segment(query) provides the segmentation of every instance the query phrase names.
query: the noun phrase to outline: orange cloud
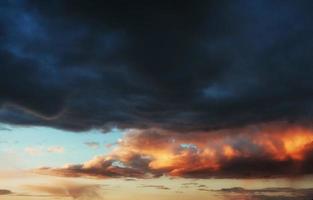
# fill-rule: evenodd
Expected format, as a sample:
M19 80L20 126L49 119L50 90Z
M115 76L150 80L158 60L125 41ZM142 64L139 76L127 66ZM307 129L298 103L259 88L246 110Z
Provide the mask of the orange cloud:
M41 146L36 146L38 147L34 146L36 147L29 146L24 149L24 153L25 152L30 155L33 156L40 156L47 152L50 153L62 153L64 152L64 148L61 146L52 146L45 148Z
M129 131L112 152L106 155L97 157L80 165L70 165L57 169L42 169L36 172L68 176L118 177L138 177L140 178L162 176L160 175L204 178L214 177L218 178L231 177L264 177L293 176L313 173L313 169L309 166L313 165L313 131L309 128L294 126L270 125L264 125L238 129L206 132L195 132L182 134L161 130L152 129L148 130L133 130Z

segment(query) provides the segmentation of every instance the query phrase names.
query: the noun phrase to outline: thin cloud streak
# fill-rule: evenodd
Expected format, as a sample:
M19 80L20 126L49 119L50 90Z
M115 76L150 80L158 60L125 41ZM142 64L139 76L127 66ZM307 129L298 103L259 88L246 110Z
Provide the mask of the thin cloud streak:
M100 185L82 184L70 182L61 182L59 181L54 184L46 185L43 184L39 185L24 185L23 188L28 190L29 191L40 193L44 193L48 194L52 196L67 197L72 197L73 199L82 200L88 200L86 199L94 200L101 200L105 199L102 189Z
M85 142L85 145L93 149L98 149L100 146L101 145L97 142L92 141L88 142Z

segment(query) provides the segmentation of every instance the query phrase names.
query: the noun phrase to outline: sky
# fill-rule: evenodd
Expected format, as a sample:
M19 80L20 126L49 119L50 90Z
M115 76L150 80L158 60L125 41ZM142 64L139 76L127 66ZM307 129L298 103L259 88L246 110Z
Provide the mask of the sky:
M0 200L38 199L83 200L130 200L134 199L169 200L209 200L304 200L313 198L313 59L312 55L313 47L313 2L308 0L298 1L288 0L188 1L168 0L164 1L124 0L105 1L69 0L42 1L38 0L2 0L0 4Z

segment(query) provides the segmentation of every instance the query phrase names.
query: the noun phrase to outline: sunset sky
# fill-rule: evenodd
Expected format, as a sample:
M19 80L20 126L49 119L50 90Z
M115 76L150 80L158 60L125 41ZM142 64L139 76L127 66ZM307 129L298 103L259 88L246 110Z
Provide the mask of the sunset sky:
M0 4L0 200L151 200L305 200L313 198L313 25L313 2L308 0L298 1L289 0L187 1L170 0L162 1L138 1L116 0L112 1L62 0L2 0Z

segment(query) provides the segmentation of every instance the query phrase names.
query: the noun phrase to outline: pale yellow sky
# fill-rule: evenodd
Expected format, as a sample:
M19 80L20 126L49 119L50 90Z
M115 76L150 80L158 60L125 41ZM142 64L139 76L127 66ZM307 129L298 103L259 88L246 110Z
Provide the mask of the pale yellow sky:
M229 199L229 196L226 196L222 193L209 190L217 190L225 188L241 187L247 189L277 188L278 187L308 188L313 187L312 177L307 177L296 179L268 179L264 180L256 179L188 179L181 178L173 179L166 177L151 179L136 179L138 180L120 178L116 179L98 179L76 178L67 178L38 175L27 172L15 171L2 171L0 174L0 189L10 190L13 193L9 195L0 195L0 200L66 200L75 199L82 200L86 199L91 200L105 199L114 200L127 200L131 199L138 200L174 200L172 199L187 200L193 199L202 200L215 199L220 200ZM238 194L233 193L231 198L236 200ZM247 195L241 199L249 199Z

